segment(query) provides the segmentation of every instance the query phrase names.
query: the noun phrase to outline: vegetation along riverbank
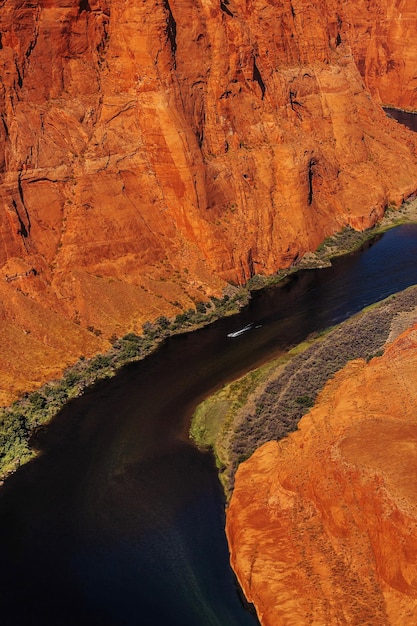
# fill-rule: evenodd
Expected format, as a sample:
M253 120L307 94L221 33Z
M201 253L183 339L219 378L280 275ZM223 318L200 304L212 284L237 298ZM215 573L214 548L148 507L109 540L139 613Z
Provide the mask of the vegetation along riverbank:
M233 382L202 402L194 413L190 434L198 446L213 448L222 483L227 496L231 494L238 465L245 460L258 448L267 441L281 439L296 428L300 419L314 404L317 396L327 381L350 360L359 358L369 360L381 355L386 344L390 342L417 318L417 286L413 286L378 303L369 307L341 324L309 339L290 351L286 355L268 363Z
M210 301L197 303L196 308L182 313L171 319L162 316L152 323L145 323L142 336L130 333L121 338L115 338L112 347L107 353L98 355L91 359L82 358L73 366L68 368L61 379L49 382L36 391L22 397L10 406L0 409L0 476L4 477L36 454L30 445L31 436L37 428L51 420L67 402L81 394L98 380L113 376L125 364L142 359L158 348L166 338L175 334L192 331L221 317L235 313L248 302L251 290L279 281L299 269L319 267L330 263L331 258L359 247L368 239L389 228L404 222L417 221L417 200L405 203L398 211L387 210L386 215L379 225L363 233L347 229L324 242L315 253L306 255L301 262L268 278L254 276L245 288L232 288L221 298L214 298ZM255 373L249 373L245 384L250 392L255 383L260 383L268 377L272 366L268 364ZM234 406L244 402L247 394L238 384L235 390L237 395L233 402ZM217 447L227 447L228 435L222 443L217 443L216 451L220 464L224 466L224 454L218 451ZM284 361L307 348L309 341L288 354ZM244 457L247 451L243 451L235 456L232 467ZM210 428L218 433L212 419ZM198 443L204 443L193 431ZM237 440L232 445L239 448Z

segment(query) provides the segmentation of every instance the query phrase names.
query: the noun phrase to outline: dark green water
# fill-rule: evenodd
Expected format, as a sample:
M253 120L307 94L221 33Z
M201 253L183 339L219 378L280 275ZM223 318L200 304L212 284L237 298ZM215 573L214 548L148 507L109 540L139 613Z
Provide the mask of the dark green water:
M2 624L41 626L110 625L225 626L257 624L256 619L243 608L228 563L228 555L224 532L224 502L211 456L197 451L186 438L190 414L196 402L218 386L306 337L309 333L343 320L365 306L417 282L417 226L407 225L388 232L361 252L338 259L330 269L299 272L285 286L257 293L245 311L192 334L171 338L159 351L141 363L124 368L116 378L101 383L71 404L36 438L43 454L11 477L0 491L0 600ZM254 328L233 340L227 334L252 322Z

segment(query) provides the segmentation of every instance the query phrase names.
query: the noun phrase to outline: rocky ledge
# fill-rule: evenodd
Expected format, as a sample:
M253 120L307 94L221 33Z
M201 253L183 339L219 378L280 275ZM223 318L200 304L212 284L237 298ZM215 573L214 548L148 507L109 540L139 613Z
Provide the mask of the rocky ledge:
M270 441L257 450L237 471L234 491L227 514L227 532L233 566L246 596L255 606L263 626L298 625L338 625L413 626L417 621L417 493L415 477L417 469L417 325L404 332L387 347L383 355L367 362L363 360L352 361L327 384L313 409L301 419L297 431L280 441ZM391 338L397 334L407 320L400 316Z

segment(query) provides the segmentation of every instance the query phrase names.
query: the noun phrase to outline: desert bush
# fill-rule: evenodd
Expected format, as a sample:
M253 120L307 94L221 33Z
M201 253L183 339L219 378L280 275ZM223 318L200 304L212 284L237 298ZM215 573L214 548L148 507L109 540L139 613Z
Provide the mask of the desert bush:
M169 319L165 316L161 316L159 317L158 317L155 323L162 329L168 329L170 325L170 323Z
M102 371L109 367L112 364L111 355L107 354L100 354L90 359L88 366L88 370L93 371Z
M205 314L206 312L206 303L204 302L198 302L196 305L196 311L201 314Z
M226 470L226 490L231 491L234 479L234 474L239 464L266 441L281 439L297 428L299 420L314 404L317 396L328 380L350 360L360 358L367 360L383 353L384 345L389 335L393 318L400 311L414 310L417 306L417 287L413 287L350 319L323 336L303 352L292 359L286 366L270 377L269 382L259 391L252 395L236 415L229 443L229 466Z

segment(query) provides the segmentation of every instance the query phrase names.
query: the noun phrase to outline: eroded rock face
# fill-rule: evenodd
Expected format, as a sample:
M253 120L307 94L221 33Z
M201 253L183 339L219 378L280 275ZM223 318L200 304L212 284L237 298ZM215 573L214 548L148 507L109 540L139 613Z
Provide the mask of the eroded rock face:
M417 620L417 491L415 477L417 469L417 325L403 334L386 350L384 355L369 362L353 361L336 375L326 386L313 410L300 421L299 430L280 442L269 442L256 451L253 456L239 467L231 503L227 513L227 530L233 566L248 599L255 604L263 626L367 624L413 626Z
M144 321L163 314L171 316L212 294L219 294L227 281L244 282L254 273L270 273L290 264L344 224L366 229L381 216L386 204L398 204L417 188L416 143L412 135L384 116L378 102L411 107L415 105L413 69L417 52L413 39L403 46L417 19L409 0L388 8L386 0L348 4L330 0L267 2L170 0L146 2L114 0L68 0L27 3L22 0L4 0L0 16L0 397L2 401L45 380L77 357L105 349L111 336L140 329ZM25 365L27 353L36 354L33 365ZM377 99L372 99L363 80Z
M342 4L338 2L333 3L338 17L338 35L341 41L348 42L360 72L375 99L383 104L413 110L417 109L417 80L414 69L417 62L417 48L412 42L415 32L417 19L415 3L411 0L361 0Z

